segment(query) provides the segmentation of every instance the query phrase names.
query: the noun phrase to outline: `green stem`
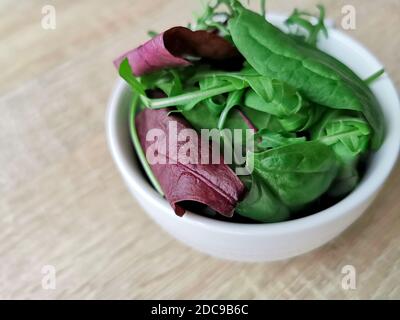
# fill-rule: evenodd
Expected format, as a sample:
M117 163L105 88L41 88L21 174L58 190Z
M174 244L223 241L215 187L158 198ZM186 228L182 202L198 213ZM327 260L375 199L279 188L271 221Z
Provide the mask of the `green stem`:
M220 130L222 130L224 126L229 113L233 107L234 108L239 103L244 93L244 90L238 90L240 91L235 91L229 94L229 96L227 100L226 105L220 116L217 127Z
M219 87L203 91L200 90L183 94L182 95L165 98L157 99L150 99L144 100L146 107L153 109L160 109L175 106L179 106L187 104L199 99L204 100L220 94L227 93L238 89L233 85L229 84L224 86Z
M152 38L156 37L159 33L153 30L149 30L147 33L150 38Z
M142 165L144 170L153 186L158 192L161 196L165 196L157 179L154 175L148 162L147 161L145 154L140 143L136 128L135 119L140 99L138 94L134 94L131 107L129 119L130 127L130 132L132 141L138 157Z
M382 69L378 71L371 75L371 76L364 80L365 84L369 85L373 83L375 81L385 73L385 71L386 70Z
M262 0L260 1L261 9L261 14L265 19L266 15L266 0Z
M248 73L242 71L238 72L228 72L220 71L209 70L205 71L199 72L187 81L188 83L192 84L197 82L203 79L213 77L223 77L230 78L228 77L234 78L240 80L245 80L246 77L257 77L261 76L252 70L249 70Z
M233 104L232 106L226 107L222 112L219 119L218 124L217 126L219 130L221 130L223 129L228 115L231 110L231 109L235 107Z
M315 139L319 141L322 143L329 145L331 145L338 142L339 140L350 136L355 136L353 135L358 134L361 132L357 129L356 129L345 132L343 132L329 136L324 136L317 139Z

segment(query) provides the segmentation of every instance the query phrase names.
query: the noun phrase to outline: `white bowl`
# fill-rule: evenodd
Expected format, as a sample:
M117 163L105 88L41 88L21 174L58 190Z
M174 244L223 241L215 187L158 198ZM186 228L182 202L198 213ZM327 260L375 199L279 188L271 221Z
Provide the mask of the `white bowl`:
M380 150L374 154L365 176L356 189L342 201L327 209L312 215L300 219L272 224L243 224L218 221L188 212L181 218L175 215L168 202L154 190L143 176L136 160L130 139L128 124L128 117L131 95L130 90L123 80L119 79L110 98L106 122L109 146L114 160L130 191L148 214L165 230L184 243L200 251L216 257L241 261L269 261L283 259L299 255L319 247L336 237L354 222L371 204L395 165L400 150L400 105L398 96L392 81L385 75L371 86L383 109L386 126L386 138ZM319 47L351 67L362 78L366 78L383 67L368 50L345 34L331 28L328 39L321 39ZM276 24L282 26L282 17L272 16L269 18Z

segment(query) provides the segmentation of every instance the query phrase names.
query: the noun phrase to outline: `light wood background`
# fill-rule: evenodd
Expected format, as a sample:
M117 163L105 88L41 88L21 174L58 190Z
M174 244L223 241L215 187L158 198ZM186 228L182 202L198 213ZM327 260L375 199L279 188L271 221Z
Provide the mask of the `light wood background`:
M244 264L217 260L191 250L160 230L146 215L127 191L112 161L106 145L104 123L107 100L117 75L111 63L118 54L145 41L147 29L163 30L168 27L186 23L194 10L201 8L196 0L90 0L82 1L40 0L26 1L2 0L0 4L0 275L0 298L102 299L167 298L400 298L400 169L399 165L377 200L366 215L335 241L310 254L287 261L274 263ZM381 60L399 88L400 84L400 38L399 34L400 0L330 0L321 2L326 5L329 16L340 23L342 5L353 4L357 11L357 29L348 32L372 50ZM269 0L269 10L288 12L295 6L312 10L317 1L312 0L282 1ZM57 15L57 30L43 30L41 26L41 8L47 4L55 5ZM348 264L354 265L357 271L357 290L342 290L342 267ZM42 289L42 268L45 264L55 266L57 279L55 291Z

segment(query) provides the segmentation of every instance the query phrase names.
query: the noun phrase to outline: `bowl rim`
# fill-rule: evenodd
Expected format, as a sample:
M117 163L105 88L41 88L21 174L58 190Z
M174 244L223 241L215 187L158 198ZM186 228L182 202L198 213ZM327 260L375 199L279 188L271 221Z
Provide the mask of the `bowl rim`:
M367 202L380 189L391 173L397 161L400 150L400 100L392 80L388 75L382 80L386 81L385 85L393 94L395 108L390 107L390 112L397 115L390 121L397 121L396 125L392 124L386 132L384 143L385 149L390 151L376 166L374 170L370 170L368 176L364 178L354 191L337 203L330 207L305 217L292 220L274 223L252 224L225 222L203 216L187 211L183 217L177 217L167 201L156 192L144 178L138 169L124 154L123 147L118 138L118 111L121 106L121 99L129 89L122 79L117 80L108 103L106 118L107 141L113 158L121 174L130 187L134 189L143 200L152 202L160 210L151 215L162 214L183 224L188 224L221 232L235 234L260 234L267 233L278 234L308 229L325 224L337 219L360 206L363 202ZM330 35L341 41L347 42L353 49L377 65L382 66L378 59L367 49L363 45L346 34L333 28L329 28ZM387 116L384 111L386 125L388 129L388 121Z

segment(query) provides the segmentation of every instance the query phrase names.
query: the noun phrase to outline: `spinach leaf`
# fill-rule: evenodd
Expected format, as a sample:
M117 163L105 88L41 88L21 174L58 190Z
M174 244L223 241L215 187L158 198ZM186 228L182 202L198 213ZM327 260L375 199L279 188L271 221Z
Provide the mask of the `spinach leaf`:
M297 41L268 22L261 16L244 8L238 1L234 3L235 16L229 20L228 26L234 43L250 65L262 75L285 82L298 89L305 98L321 105L337 109L348 109L362 112L374 131L372 145L374 149L378 149L383 140L384 134L383 116L376 98L366 84L349 68L331 56L306 43Z
M258 153L249 152L247 160L248 166L253 166L253 170L268 183L274 193L278 195L282 202L290 208L294 209L305 205L315 200L327 191L337 174L337 162L335 154L331 148L317 141L302 142L289 145Z
M358 156L351 161L342 164L339 169L338 174L330 188L327 193L333 197L341 197L345 196L355 189L354 188L359 184L360 176L357 168L358 160Z
M272 191L265 181L256 174L252 174L251 176L242 176L241 178L249 190L249 191L243 201L239 202L235 209L236 212L241 215L256 221L268 223L283 221L288 219L290 215L290 211L288 207L282 203L282 202Z

